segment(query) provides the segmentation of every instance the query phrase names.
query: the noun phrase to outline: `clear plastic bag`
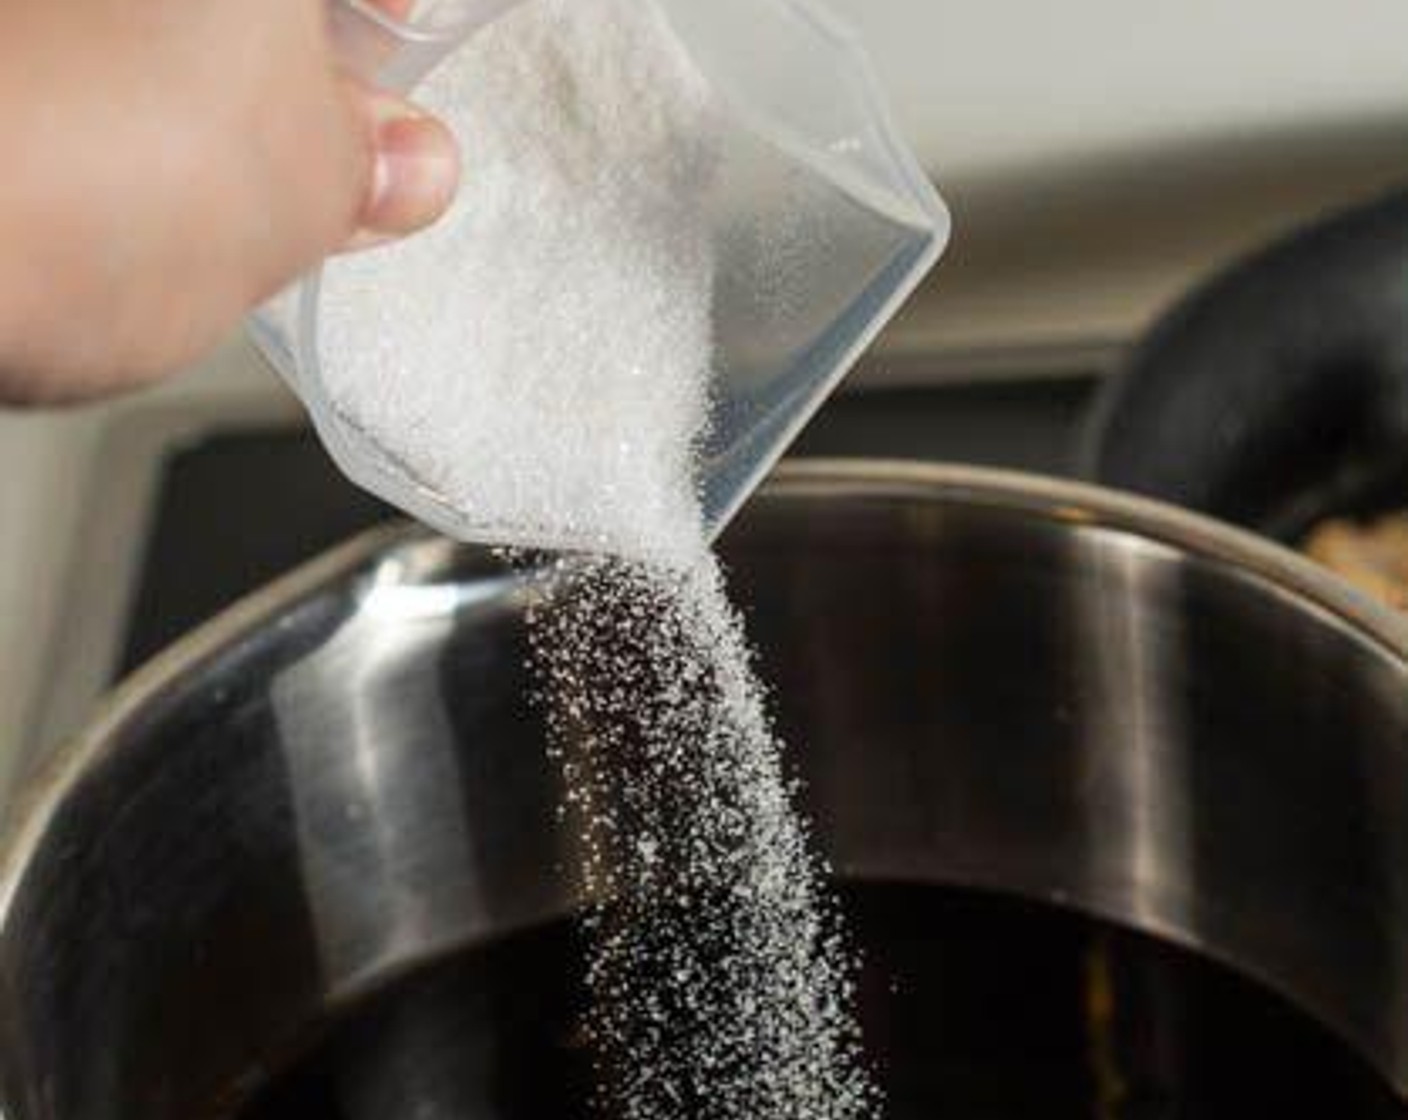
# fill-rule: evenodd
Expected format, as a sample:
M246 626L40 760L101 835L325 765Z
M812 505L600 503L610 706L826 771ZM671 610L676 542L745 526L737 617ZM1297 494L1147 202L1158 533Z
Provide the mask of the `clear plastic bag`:
M861 49L846 30L809 0L659 0L677 33L726 106L732 133L746 141L732 144L708 203L718 275L714 299L715 364L709 436L699 458L698 488L711 534L724 526L874 337L940 257L951 228L943 202L890 120L880 88ZM251 329L258 344L305 404L326 447L344 472L361 486L455 539L566 547L582 542L537 539L532 530L477 523L473 511L456 509L407 473L329 405L318 354L319 275L314 273L254 315ZM410 92L434 67L515 0L430 0L414 5L410 19L400 24L359 0L332 0L339 46L351 66L385 87Z

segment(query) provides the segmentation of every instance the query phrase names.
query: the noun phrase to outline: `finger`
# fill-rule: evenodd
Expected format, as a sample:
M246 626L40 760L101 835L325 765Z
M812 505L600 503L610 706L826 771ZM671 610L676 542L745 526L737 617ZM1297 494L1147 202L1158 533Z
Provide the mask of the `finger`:
M415 6L416 0L366 0L370 5L391 16L402 21L409 19Z
M357 230L347 248L361 248L418 231L436 221L451 204L459 182L460 164L457 144L446 126L406 101L380 91L359 87L355 92L370 123L373 148L372 172Z

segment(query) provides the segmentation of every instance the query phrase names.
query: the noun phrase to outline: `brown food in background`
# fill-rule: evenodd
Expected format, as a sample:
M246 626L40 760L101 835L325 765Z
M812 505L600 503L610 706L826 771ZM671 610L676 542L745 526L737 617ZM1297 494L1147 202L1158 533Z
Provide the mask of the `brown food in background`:
M1408 512L1397 512L1370 522L1337 519L1324 522L1312 531L1303 545L1304 552L1313 559L1332 570L1359 589L1399 610L1408 610Z

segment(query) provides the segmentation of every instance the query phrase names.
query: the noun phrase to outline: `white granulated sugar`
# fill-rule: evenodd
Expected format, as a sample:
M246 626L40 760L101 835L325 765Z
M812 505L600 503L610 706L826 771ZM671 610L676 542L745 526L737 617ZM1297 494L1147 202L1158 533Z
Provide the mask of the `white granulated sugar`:
M856 1120L876 1114L877 1096L860 1059L858 1028L850 1013L853 973L819 863L809 852L807 832L795 808L739 619L729 604L718 563L704 552L692 569L670 569L614 559L566 562L559 571L557 589L534 614L530 631L552 735L568 781L567 823L580 841L590 891L602 901L593 918L589 989L593 997L588 1022L599 1063L602 1114L627 1120Z
M714 98L652 0L528 0L436 72L419 96L457 129L466 153L466 186L449 219L426 236L329 266L325 274L319 347L330 403L407 471L473 520L484 539L504 544L588 548L599 556L558 561L528 624L538 683L569 794L563 817L579 838L583 873L596 906L589 919L589 1014L603 1114L627 1120L862 1120L877 1109L851 1010L853 970L772 732L745 639L706 541L694 471L708 413L716 262L705 202L723 150Z
M512 544L590 547L631 555L688 550L700 533L692 458L706 425L712 349L713 248L702 204L714 171L717 121L712 94L655 5L648 0L531 0L484 31L432 75L416 96L454 128L465 152L466 183L451 213L435 229L403 243L330 263L323 276L319 344L324 381L333 407L419 482L473 520L481 539Z

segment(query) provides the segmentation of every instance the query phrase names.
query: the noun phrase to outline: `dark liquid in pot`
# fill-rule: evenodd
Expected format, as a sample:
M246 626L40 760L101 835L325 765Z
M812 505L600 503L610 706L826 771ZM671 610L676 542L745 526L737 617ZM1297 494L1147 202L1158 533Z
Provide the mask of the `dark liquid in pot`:
M1259 986L1179 949L1084 918L991 895L943 888L867 885L843 890L852 938L864 953L861 999L867 1049L885 1095L888 1120L1139 1119L1297 1117L1355 1120L1408 1117L1376 1075L1330 1033ZM591 1062L579 1023L582 1002L580 935L566 923L516 937L415 979L334 1029L322 1049L274 1084L239 1115L242 1120L573 1120L590 1116Z

